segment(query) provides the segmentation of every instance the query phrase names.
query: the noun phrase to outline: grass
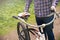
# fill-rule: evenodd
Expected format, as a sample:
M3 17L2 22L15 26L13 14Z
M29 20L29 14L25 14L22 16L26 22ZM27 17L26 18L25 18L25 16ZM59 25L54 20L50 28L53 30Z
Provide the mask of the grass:
M25 5L23 0L15 0L11 1L13 0L7 0L9 1L4 2L6 3L0 4L0 35L4 35L13 30L14 29L16 29L16 27L18 20L16 20L13 18L12 17L13 15L17 16L18 13L23 12L24 8ZM34 16L33 11L31 8L34 8L32 7L30 8L31 12L30 13L32 14L30 18L29 19L30 21L29 22L33 23L31 22L32 20L34 24L35 21L33 21L34 17L32 16ZM30 5L33 6L33 5L34 4ZM33 18L32 19L32 17L33 17Z
M17 20L13 19L12 17L13 15L17 15L19 12L23 11L23 7L24 7L22 3L23 3L25 2L17 1L16 3L16 0L12 0L14 1L10 0L10 1L8 1L4 4L0 5L0 35L4 35L10 31L13 31L11 29L17 28L16 27Z

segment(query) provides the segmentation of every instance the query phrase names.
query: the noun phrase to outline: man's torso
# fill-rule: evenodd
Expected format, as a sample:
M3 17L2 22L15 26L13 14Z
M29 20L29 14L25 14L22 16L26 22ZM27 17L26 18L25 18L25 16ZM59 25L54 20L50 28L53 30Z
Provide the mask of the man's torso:
M35 6L34 10L35 8L35 13L37 17L45 17L51 13L50 8L52 4L52 0L34 0L34 8Z

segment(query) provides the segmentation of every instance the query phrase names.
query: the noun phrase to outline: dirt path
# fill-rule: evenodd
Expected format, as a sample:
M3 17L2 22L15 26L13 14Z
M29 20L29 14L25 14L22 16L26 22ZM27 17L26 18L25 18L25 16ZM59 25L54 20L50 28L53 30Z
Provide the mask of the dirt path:
M4 35L4 40L18 40L18 38L17 31L15 30L11 32L7 35L5 37Z
M57 38L60 36L60 19L56 19L58 20L55 20L54 25L54 30L55 38L58 40Z
M1 39L0 40L18 40L18 38L17 31L15 30L11 32L5 36L2 37L4 38L0 37ZM56 40L58 40L58 39L60 32L60 19L56 19L58 20L55 20L54 25L54 32ZM34 38L33 37L35 36L32 36L33 40Z

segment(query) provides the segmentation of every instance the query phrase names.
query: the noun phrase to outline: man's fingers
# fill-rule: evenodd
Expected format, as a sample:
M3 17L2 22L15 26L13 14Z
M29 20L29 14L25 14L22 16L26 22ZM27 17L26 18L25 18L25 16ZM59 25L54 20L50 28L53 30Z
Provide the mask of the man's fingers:
M55 6L51 6L51 10L57 11L56 10Z

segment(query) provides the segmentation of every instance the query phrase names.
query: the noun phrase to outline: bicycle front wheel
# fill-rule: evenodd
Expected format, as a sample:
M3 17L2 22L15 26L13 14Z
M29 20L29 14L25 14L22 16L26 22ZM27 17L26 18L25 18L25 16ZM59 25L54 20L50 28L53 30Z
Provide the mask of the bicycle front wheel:
M17 27L17 31L19 39L20 40L31 40L29 39L27 38L30 37L27 33L28 33L26 28L25 27L22 23L18 22Z

